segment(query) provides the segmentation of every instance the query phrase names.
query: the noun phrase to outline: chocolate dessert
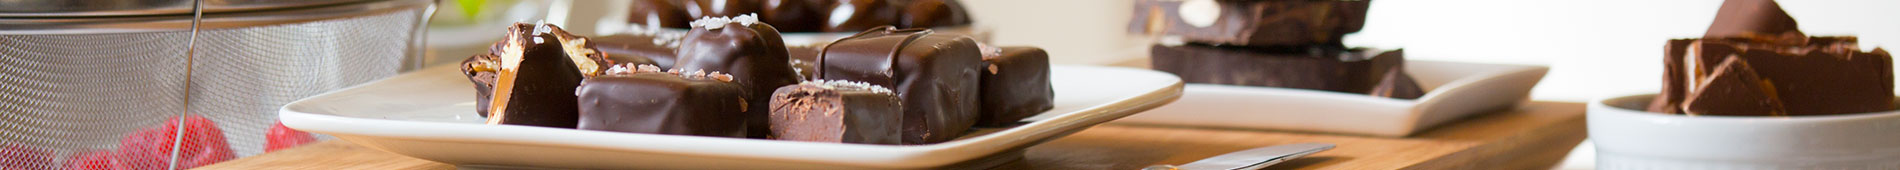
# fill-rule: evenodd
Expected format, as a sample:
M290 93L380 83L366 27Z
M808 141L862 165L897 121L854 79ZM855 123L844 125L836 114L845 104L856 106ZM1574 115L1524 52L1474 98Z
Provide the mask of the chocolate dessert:
M1664 88L1647 110L1653 112L1707 115L1780 116L1842 114L1894 110L1892 58L1883 48L1862 53L1854 36L1808 36L1797 30L1797 24L1772 0L1730 0L1723 3L1713 24L1701 39L1669 40L1664 59Z
M973 125L978 117L979 102L979 68L982 57L976 42L968 37L932 34L928 29L908 29L900 30L887 26L872 29L849 37L837 40L821 50L818 79L857 81L890 88L902 99L904 108L904 143L937 143L958 137Z
M1024 119L1052 109L1054 92L1050 80L1050 65L1047 53L1040 48L1032 47L1001 47L1001 48L985 55L979 77L981 83L979 90L981 105L977 126L1002 126L1015 124Z
M785 32L857 32L880 26L896 26L904 28L926 28L965 25L972 23L970 16L958 0L688 0L682 1L670 0L637 1L630 10L629 23L645 27L688 28L687 21L693 18L714 17L726 17L756 13L762 22L768 23ZM668 8L664 5L675 5Z
M768 24L759 22L755 15L743 15L734 18L710 17L694 21L693 28L683 39L677 53L679 57L673 68L683 70L703 70L711 72L725 72L733 75L737 84L746 89L746 101L757 105L748 105L746 121L752 125L752 134L761 136L768 133L767 116L770 112L769 107L763 104L768 102L772 91L780 87L798 83L802 77L791 66L787 50L776 29Z
M1343 47L1318 47L1306 50L1284 49L1308 52L1299 53L1262 49L1191 45L1175 46L1155 45L1152 52L1152 69L1176 74L1186 83L1198 83L1309 89L1351 93L1373 94L1377 96L1404 99L1414 99L1423 95L1423 90L1402 70L1403 50L1388 51L1373 56L1374 50L1362 49L1342 49ZM1371 92L1382 87L1391 91Z
M578 129L638 133L733 137L747 137L746 111L747 103L743 87L733 81L735 77L718 72L672 70L667 72L660 72L658 66L646 65L635 66L617 65L608 74L586 80L575 90L578 97Z
M587 39L570 34L552 25L516 24L502 42L497 43L489 54L476 55L465 61L462 69L465 75L476 84L478 99L477 105L481 107L489 119L487 124L508 124L566 128L574 128L577 117L574 88L583 80L600 74L610 62L594 49Z
M1274 46L1339 43L1344 34L1356 32L1363 27L1370 1L1366 0L1138 0L1129 27L1130 32L1160 36L1169 39L1175 38L1187 42L1233 46Z
M903 115L901 102L895 93L886 88L861 82L816 80L783 87L774 92L771 101L771 135L781 140L845 143L880 144L919 144L903 142L902 129Z

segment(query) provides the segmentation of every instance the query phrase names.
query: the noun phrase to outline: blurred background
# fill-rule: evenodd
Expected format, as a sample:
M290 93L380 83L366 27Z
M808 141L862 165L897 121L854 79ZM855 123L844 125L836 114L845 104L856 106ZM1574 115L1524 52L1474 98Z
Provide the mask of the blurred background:
M1535 100L1585 102L1595 98L1635 93L1653 93L1660 87L1661 53L1665 41L1670 39L1700 37L1712 21L1722 0L1604 0L1594 1L1520 0L1378 0L1373 3L1365 29L1345 39L1347 45L1388 49L1405 48L1409 59L1550 66L1551 70L1532 95ZM1147 57L1150 40L1127 34L1126 28L1134 0L963 0L979 27L990 28L992 44L1040 46L1051 53L1052 61L1058 64L1126 64L1131 60ZM479 37L503 31L500 24L542 21L561 25L576 33L608 34L623 23L629 1L571 1L445 0L430 27L431 63L455 62L484 49L500 37ZM1863 51L1879 47L1900 48L1900 22L1893 22L1892 18L1900 18L1900 0L1830 0L1826 1L1780 1L1781 6L1800 23L1801 30L1813 36L1859 35ZM1594 149L1586 140L1559 169L1592 169ZM483 7L479 11L462 7Z

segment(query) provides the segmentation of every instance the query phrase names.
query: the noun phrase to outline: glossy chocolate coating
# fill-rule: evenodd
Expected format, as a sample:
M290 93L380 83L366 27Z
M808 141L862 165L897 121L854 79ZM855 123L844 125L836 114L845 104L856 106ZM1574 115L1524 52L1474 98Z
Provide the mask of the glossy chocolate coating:
M1731 57L1726 60L1698 87L1699 91L1683 100L1683 113L1701 115L1764 115L1785 116L1787 112L1783 103L1774 97L1775 93L1772 88L1764 87L1763 81L1745 59L1736 57Z
M1177 36L1188 42L1237 46L1273 46L1319 44L1340 42L1344 35L1359 31L1363 26L1370 1L1349 1L1327 0L1316 1L1298 0L1279 1L1247 0L1213 0L1217 9L1188 9L1189 13L1217 10L1216 18L1209 18L1210 22L1203 26L1193 24L1188 20L1202 20L1183 18L1182 7L1185 1L1177 0L1138 0L1129 27L1130 32L1166 36Z
M706 17L733 17L746 14L760 13L763 0L686 0L682 4L682 9L686 11L689 17L693 19L700 19Z
M838 1L825 8L830 15L821 28L822 31L829 32L853 32L864 31L875 27L892 25L897 24L900 7L888 0L836 0Z
M787 32L816 32L820 30L821 24L815 24L826 22L828 11L823 10L830 5L831 0L763 0L762 8L759 14L762 21L776 26L780 31Z
M649 34L617 34L609 36L592 38L597 48L616 64L652 64L664 69L671 69L677 58L677 51L680 39L684 34L647 33Z
M1795 20L1779 7L1778 3L1772 0L1727 0L1721 5L1715 18L1709 29L1705 32L1704 39L1745 39L1760 43L1782 42L1787 45L1798 45L1805 44L1801 39L1807 37L1798 29L1798 25Z
M1286 52L1281 49L1270 49L1189 45L1176 46L1156 45L1152 51L1152 68L1178 75L1184 82L1214 84L1294 88L1365 94L1369 92L1383 80L1388 71L1401 71L1402 55L1373 55L1371 50L1358 49L1347 51L1335 46L1324 46L1299 52Z
M975 41L967 37L931 34L927 29L896 30L889 26L876 28L835 41L821 50L819 79L859 81L890 88L902 98L904 109L904 143L936 143L956 138L970 128L978 117L979 101L979 71L982 54Z
M748 25L737 23L724 23L724 27L716 29L696 28L690 31L683 40L682 45L677 53L680 57L674 67L683 70L703 70L711 72L723 72L735 76L737 83L748 91L747 101L759 105L751 105L747 112L755 135L769 134L769 130L766 118L770 108L763 103L768 103L772 91L780 87L798 83L802 77L790 66L790 60L785 46L777 31L768 24L756 23Z
M683 77L678 74L658 72L643 72L624 75L599 76L585 81L578 89L579 129L637 133L733 137L743 137L747 135L744 110L747 105L743 89L736 83L708 78Z
M499 67L489 104L490 124L507 124L565 128L574 128L578 117L576 108L574 88L583 80L604 71L604 65L607 61L588 44L587 39L569 34L555 26L548 25L517 24L509 30L509 36L499 43L499 54L485 54L494 55ZM584 52L584 54L569 54L570 51Z
M628 17L628 23L673 28L683 28L688 27L688 22L695 18L682 8L683 6L682 1L674 0L634 0L629 9L631 13Z
M1016 124L1025 118L1031 117L1052 109L1054 92L1050 79L1050 66L1048 55L1044 50L1034 47L1001 47L999 55L985 57L980 77L981 114L977 126L1003 126Z
M825 81L820 80L791 85L777 89L771 101L771 127L773 136L781 140L845 143L880 144L917 144L902 142L902 111L901 100L892 92L885 88L859 82Z
M901 16L897 26L904 28L930 28L966 24L969 22L968 15L965 11L960 3L954 0L914 0L909 2L904 10L905 14Z

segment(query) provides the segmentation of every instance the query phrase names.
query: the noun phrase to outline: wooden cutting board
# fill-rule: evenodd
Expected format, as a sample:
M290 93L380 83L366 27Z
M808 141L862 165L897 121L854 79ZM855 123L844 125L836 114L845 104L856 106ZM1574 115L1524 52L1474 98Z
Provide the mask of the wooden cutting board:
M1530 102L1512 110L1480 115L1444 126L1408 138L1394 138L1263 130L1224 129L1111 124L1094 127L1078 133L1025 149L1023 157L1004 164L995 169L1137 169L1154 164L1180 164L1233 151L1274 145L1313 142L1338 144L1335 149L1272 166L1266 169L1546 169L1559 163L1569 151L1586 137L1584 122L1584 105L1580 103ZM343 141L327 141L301 147L234 160L201 168L206 169L456 169L451 165L433 162L370 149Z

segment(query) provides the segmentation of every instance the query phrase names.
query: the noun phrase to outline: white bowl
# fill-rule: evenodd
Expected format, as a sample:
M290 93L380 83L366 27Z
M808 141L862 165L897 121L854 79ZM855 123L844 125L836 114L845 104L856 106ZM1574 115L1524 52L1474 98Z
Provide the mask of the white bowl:
M1605 169L1900 169L1900 111L1891 111L1837 115L1780 117L1726 116L1690 116L1643 111L1655 94L1641 94L1596 100L1589 105L1587 117L1588 132L1597 149L1597 167Z

